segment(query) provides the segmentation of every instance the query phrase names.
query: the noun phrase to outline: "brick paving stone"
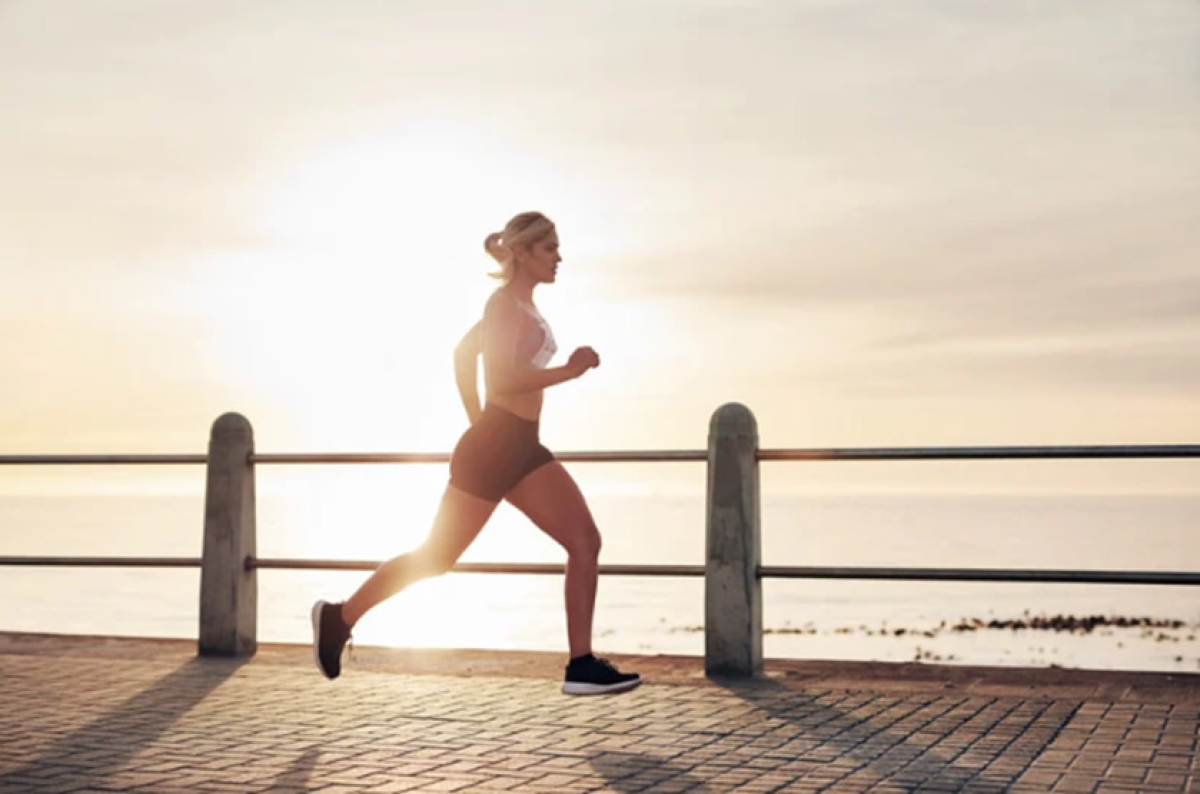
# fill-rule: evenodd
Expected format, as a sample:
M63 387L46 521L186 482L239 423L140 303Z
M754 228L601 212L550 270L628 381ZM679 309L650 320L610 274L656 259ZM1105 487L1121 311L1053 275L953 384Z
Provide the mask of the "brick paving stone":
M1119 762L1107 768L1105 776L1105 781L1127 783L1142 783L1146 778L1148 769L1144 766L1124 764Z
M1156 753L1151 763L1155 767L1167 770L1180 771L1184 771L1193 766L1195 757L1192 753L1182 753L1161 751Z
M1109 768L1111 764L1109 760L1103 757L1097 758L1088 757L1084 754L1075 758L1071 763L1069 768L1072 773L1081 773L1085 775L1097 776L1102 776Z
M1148 763L1154 756L1154 751L1153 747L1134 747L1126 746L1118 749L1117 758L1119 761L1130 762L1139 762Z
M1163 771L1151 770L1145 780L1148 785L1156 787L1172 787L1177 790L1182 790L1187 782L1188 776L1183 774Z
M425 786L425 781L413 778L407 778L397 779L393 778L385 782L382 782L360 790L369 794L399 794L403 792L407 792L419 790Z
M1092 755L1100 755L1110 757L1115 757L1121 746L1120 742L1104 741L1095 741L1087 740L1083 747L1083 752ZM1055 748L1059 744L1055 741Z
M513 791L522 789L529 782L526 778L512 777L505 775L493 775L487 777L478 784L477 788L482 791Z
M1047 790L1054 786L1064 775L1064 771L1057 770L1047 771L1036 768L1024 774L1018 779L1018 783L1025 785L1038 786L1042 786Z

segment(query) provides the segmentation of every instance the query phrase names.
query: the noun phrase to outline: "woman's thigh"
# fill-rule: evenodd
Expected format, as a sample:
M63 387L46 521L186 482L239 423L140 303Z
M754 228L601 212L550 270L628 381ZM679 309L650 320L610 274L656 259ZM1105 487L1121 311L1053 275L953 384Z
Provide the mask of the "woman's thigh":
M451 484L447 484L430 532L420 551L447 566L454 563L478 536L497 506L497 502L475 496L460 489Z
M600 537L592 515L580 488L560 461L552 461L541 466L526 476L507 494L506 499L529 518L538 527L562 546L569 554L582 553L599 553Z

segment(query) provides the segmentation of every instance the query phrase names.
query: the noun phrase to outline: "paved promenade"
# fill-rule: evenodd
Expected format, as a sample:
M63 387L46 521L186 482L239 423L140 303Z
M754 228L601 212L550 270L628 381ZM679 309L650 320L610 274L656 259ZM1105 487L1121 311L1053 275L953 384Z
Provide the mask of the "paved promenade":
M191 642L70 638L0 634L0 791L294 792L515 791L544 792L867 792L1200 792L1200 676L1095 673L902 665L772 662L761 681L724 683L705 680L699 658L615 657L648 675L648 682L633 692L610 697L574 698L559 694L561 659L556 653L405 652L359 647L342 678L329 683L314 670L308 647L266 646L249 662L197 658Z

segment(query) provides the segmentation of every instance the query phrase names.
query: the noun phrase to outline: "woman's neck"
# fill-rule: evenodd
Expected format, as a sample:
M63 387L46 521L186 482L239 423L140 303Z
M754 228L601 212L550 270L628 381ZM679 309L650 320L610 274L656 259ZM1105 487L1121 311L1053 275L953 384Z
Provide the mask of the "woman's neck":
M506 289L516 298L520 301L532 305L534 284L522 279L514 279L506 285Z

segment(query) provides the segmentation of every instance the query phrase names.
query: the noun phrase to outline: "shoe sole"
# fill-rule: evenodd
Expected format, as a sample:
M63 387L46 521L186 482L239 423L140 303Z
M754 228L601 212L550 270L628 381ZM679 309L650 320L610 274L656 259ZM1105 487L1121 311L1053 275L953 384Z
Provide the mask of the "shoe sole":
M311 613L311 617L313 632L313 652L314 662L318 670L328 679L332 680L322 665L320 659L320 620L322 608L328 603L322 600L318 600L314 605Z
M570 695L589 695L612 694L631 690L642 684L642 678L614 684L595 684L580 682L564 682L562 686L562 693Z

